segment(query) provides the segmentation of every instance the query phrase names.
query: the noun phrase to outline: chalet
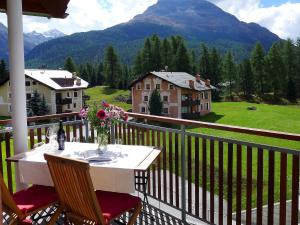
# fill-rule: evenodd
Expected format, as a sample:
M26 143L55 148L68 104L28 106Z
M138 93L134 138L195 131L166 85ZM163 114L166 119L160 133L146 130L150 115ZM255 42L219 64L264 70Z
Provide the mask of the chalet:
M83 102L83 90L88 87L88 83L76 75L64 70L55 70L33 69L25 69L25 75L26 97L27 100L32 97L33 92L36 91L42 96L44 96L51 114L58 114L66 112L78 111L82 108ZM11 99L12 95L10 85L10 81L6 80L0 84L0 116L11 116L12 109L11 106Z
M176 118L194 118L198 116L208 114L211 110L211 92L214 87L210 84L210 80L203 80L200 75L194 76L184 72L150 72L131 84L133 113L149 114L149 103L152 91L155 89L159 90L163 104L163 115Z

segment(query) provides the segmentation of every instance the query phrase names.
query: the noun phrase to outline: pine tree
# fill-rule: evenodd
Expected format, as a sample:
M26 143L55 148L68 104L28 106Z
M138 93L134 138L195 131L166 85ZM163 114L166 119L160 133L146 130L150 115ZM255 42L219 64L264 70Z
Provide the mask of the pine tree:
M140 50L137 54L137 55L134 62L134 73L136 78L142 76L144 71L143 70L143 57L141 52Z
M290 102L295 103L297 103L297 94L298 96L296 85L294 81L293 81L291 77L290 77L288 81L287 94L287 98Z
M34 91L31 98L27 100L27 114L30 116L41 116L45 115L49 113L49 109L46 103L46 101L44 97L41 98L40 94L36 91Z
M225 57L223 65L223 72L225 80L226 81L228 82L229 94L232 101L233 99L233 93L236 76L236 71L235 66L231 52L228 52Z
M190 62L191 66L191 72L194 76L195 75L198 73L196 58L196 56L195 51L191 50L190 52L191 64Z
M281 90L281 77L284 73L284 67L283 62L281 56L279 52L279 48L277 44L273 44L267 56L268 67L267 69L268 73L268 77L270 81L273 93L276 98L282 95Z
M0 62L0 82L4 81L4 80L8 79L9 75L6 65L5 61L2 59Z
M221 87L220 85L222 81L221 73L222 71L222 60L220 55L216 49L217 48L213 48L210 55L211 73L209 77L209 78L211 81L212 85L213 85L218 89L212 91L212 99L215 101L220 101L221 99Z
M150 98L149 105L149 110L151 115L156 115L158 116L162 114L163 105L163 101L162 103L160 92L155 89L152 93Z
M104 64L104 72L106 79L108 85L112 88L117 88L118 84L117 81L119 80L120 70L120 66L119 62L118 57L115 52L113 47L111 46L109 46L106 50Z
M175 63L176 71L181 72L185 72L190 73L191 68L190 63L190 59L187 48L186 47L184 43L182 41L179 46L177 51L175 59Z
M105 78L103 73L104 67L103 69L103 64L102 62L98 65L96 75L96 85L103 85L105 81Z
M65 70L66 70L72 73L77 71L75 63L74 63L72 58L70 57L68 57L65 62L64 69Z
M157 35L153 35L151 39L152 43L152 52L151 54L153 67L152 70L156 71L160 71L162 69L162 65L161 48L161 42L158 36Z
M211 69L209 53L207 46L204 44L202 44L201 47L201 53L199 67L200 74L205 78L209 78L211 74Z
M151 42L149 38L148 37L145 41L144 46L142 53L142 69L143 67L142 74L144 74L153 71L154 68L152 58L153 60L152 53L152 49Z
M162 61L163 67L167 66L169 71L173 71L174 70L173 59L172 49L170 43L168 39L164 39L162 45Z
M245 59L241 65L239 71L240 71L241 85L242 89L247 100L251 100L254 89L254 83L253 74L252 72L250 60L246 59Z
M255 87L256 87L256 91L260 93L261 97L265 92L267 79L265 72L265 52L262 45L259 43L257 43L251 54L251 64L254 77Z
M296 42L296 63L297 67L295 77L296 89L299 90L298 93L298 98L300 98L300 38L298 38Z

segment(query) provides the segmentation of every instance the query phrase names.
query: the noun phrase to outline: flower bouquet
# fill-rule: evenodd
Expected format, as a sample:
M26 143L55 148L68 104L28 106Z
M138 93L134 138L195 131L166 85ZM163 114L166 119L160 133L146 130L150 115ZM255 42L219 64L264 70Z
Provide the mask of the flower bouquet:
M107 149L107 145L109 141L109 134L112 128L117 122L122 121L127 121L128 117L128 114L121 108L117 106L111 105L104 101L103 101L100 109L95 105L89 108L84 108L80 110L79 116L84 119L88 119L88 120L94 129L96 129L97 133L97 137L98 149L101 150L105 150Z

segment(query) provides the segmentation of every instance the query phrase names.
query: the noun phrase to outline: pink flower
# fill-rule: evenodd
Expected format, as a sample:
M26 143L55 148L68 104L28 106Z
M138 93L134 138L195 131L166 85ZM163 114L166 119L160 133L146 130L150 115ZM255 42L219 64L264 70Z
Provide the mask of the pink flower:
M128 120L128 115L129 114L125 113L123 118L125 122Z
M111 122L109 120L107 123L107 127L111 128L109 127L111 127Z
M79 116L84 119L87 118L88 110L88 108L82 108L79 113Z
M105 110L99 110L96 115L100 120L102 120L106 119L107 116Z
M105 123L103 122L101 122L100 125L102 128L105 127Z
M103 101L102 104L103 107L105 108L109 108L110 106L108 103Z

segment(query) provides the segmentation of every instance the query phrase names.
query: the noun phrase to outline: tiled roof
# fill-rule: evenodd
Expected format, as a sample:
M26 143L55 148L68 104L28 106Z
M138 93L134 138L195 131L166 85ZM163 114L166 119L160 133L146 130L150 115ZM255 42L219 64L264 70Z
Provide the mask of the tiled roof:
M57 90L78 89L87 88L89 83L80 78L80 83L77 83L75 77L74 79L73 74L65 70L54 70L34 69L26 69L25 71L25 75L53 89Z
M215 87L211 86L213 85L208 86L204 83L206 82L202 80L199 81L201 82L197 82L195 76L192 75L184 72L151 72L133 83L132 85L140 81L150 74L154 75L175 85L179 87L189 89L193 89L198 91L202 91L214 89ZM194 84L192 88L190 85L190 81L193 81Z

